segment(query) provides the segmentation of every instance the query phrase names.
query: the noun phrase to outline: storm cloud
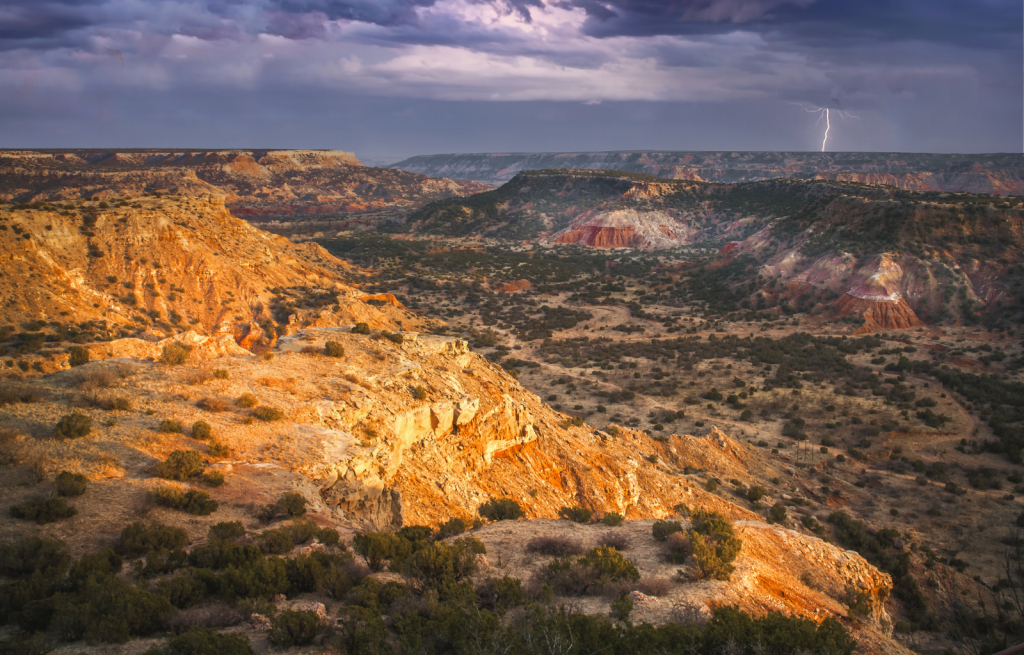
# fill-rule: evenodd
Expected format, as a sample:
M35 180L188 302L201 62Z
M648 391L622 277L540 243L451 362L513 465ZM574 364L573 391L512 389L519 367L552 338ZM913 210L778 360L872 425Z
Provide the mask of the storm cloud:
M970 4L946 0L449 0L9 0L0 9L0 131L0 147L119 146L287 146L359 148L366 154L402 155L433 151L644 148L681 149L813 149L821 133L813 110L824 107L845 110L829 142L848 150L1017 151L1021 146L1021 8L1018 2L982 0Z

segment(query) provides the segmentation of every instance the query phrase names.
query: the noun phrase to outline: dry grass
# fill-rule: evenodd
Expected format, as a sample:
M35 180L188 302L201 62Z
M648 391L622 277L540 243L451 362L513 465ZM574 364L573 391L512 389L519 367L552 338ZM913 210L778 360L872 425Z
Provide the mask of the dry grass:
M19 464L23 462L26 456L26 449L24 443L25 437L16 430L6 429L0 429L0 464L10 466Z
M0 382L0 406L21 403L35 403L43 401L47 395L46 390L29 383L13 381Z
M243 615L232 607L218 603L201 607L194 607L185 609L178 612L169 620L168 626L172 632L179 633L187 632L189 628L196 627L207 629L223 628L237 625L243 621Z
M610 546L615 548L620 551L627 551L630 547L630 542L626 535L615 532L609 532L600 539L599 544L605 546Z
M87 392L108 388L114 385L121 379L117 372L104 368L96 368L85 371L78 371L73 378L74 383L79 390Z
M204 384L208 382L214 378L213 374L209 371L204 369L200 369L189 372L185 377L185 381L191 386L196 386Z

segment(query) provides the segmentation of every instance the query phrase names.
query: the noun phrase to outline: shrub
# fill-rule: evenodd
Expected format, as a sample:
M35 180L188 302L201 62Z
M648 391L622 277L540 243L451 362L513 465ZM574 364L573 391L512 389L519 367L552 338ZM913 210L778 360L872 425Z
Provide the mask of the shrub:
M652 535L656 541L664 542L670 534L684 531L683 530L681 523L677 521L666 521L658 520L652 526Z
M237 539L245 536L246 531L242 523L237 520L232 522L222 522L211 526L208 532L208 540L228 540Z
M156 470L158 477L171 480L184 481L201 474L206 469L201 452L192 450L176 450L171 453L165 461L158 464Z
M77 412L71 414L62 416L58 422L54 431L54 438L61 440L85 437L91 432L91 418L87 415Z
M31 499L19 505L12 506L9 511L10 515L14 518L34 521L38 524L50 523L74 516L78 513L77 509L68 505L63 497L55 496L48 499Z
M399 566L412 552L413 543L393 533L383 532L369 532L355 535L353 542L354 550L364 558L372 571L380 571L384 566L385 562L389 561Z
M223 380L224 379L229 379L230 375L228 371L224 369L215 369L214 374L214 378Z
M413 395L416 400L426 400L428 397L428 393L424 386L416 386L413 391Z
M709 479L705 485L705 489L709 492L713 493L718 490L719 484L717 481L713 479Z
M183 432L180 422L175 420L168 419L160 422L159 429L160 433L179 434Z
M203 516L211 514L218 509L219 503L210 497L209 492L198 490L190 490L186 492L178 488L169 486L162 486L148 493L149 499L159 505L191 514Z
M185 530L159 524L154 524L147 526L140 522L136 522L122 529L118 549L128 557L138 557L152 550L173 550L181 548L189 543L188 535Z
M525 517L525 513L520 505L514 499L508 498L496 499L491 497L488 501L481 505L478 511L480 516L488 521L514 520Z
M751 502L758 502L767 495L767 490L763 487L759 486L755 486L748 489L746 495L747 499Z
M223 458L228 456L232 453L229 447L219 442L210 440L207 450L209 456L216 458Z
M592 511L582 507L576 506L571 508L567 507L562 507L559 511L559 517L578 523L589 523L592 517Z
M0 545L0 575L11 577L26 577L37 573L47 577L61 577L70 564L71 559L62 541L37 537L25 537L11 544Z
M108 402L107 409L114 411L130 411L133 409L133 405L129 399L122 397L115 397Z
M246 635L242 634L222 634L203 628L192 626L187 632L170 638L167 643L167 650L170 655L253 655L254 652Z
M367 323L359 322L352 328L351 332L355 334L370 334L371 331Z
M715 512L697 512L693 518L693 528L689 532L693 548L693 554L697 561L695 575L699 578L709 578L723 580L728 580L733 570L731 563L738 555L742 546L741 540L736 536L731 524L721 515Z
M341 343L334 341L327 341L325 344L324 354L331 357L341 358L345 356L345 350Z
M200 440L209 440L212 436L212 430L210 424L204 421L198 421L192 424L191 435L193 439Z
M62 471L55 478L56 489L58 494L65 497L74 496L81 496L86 492L88 480L84 474L66 471Z
M583 550L582 543L578 540L566 537L548 536L550 537L536 537L527 542L526 547L526 551L550 556L563 557L582 554Z
M68 350L69 354L68 364L73 367L84 365L90 361L89 351L85 348L81 346L74 346Z
M610 615L617 620L625 623L633 609L633 601L629 594L623 594L613 600L610 604Z
M602 518L602 523L607 526L614 527L620 526L624 523L624 518L621 514L614 512L607 512Z
M462 537L449 544L445 541L427 542L421 547L413 551L406 561L402 571L408 576L420 580L425 587L437 589L457 584L472 576L477 571L477 554L486 554L486 548L483 543L472 537Z
M265 531L259 535L259 543L261 550L267 553L276 554L282 554L290 551L296 546L287 530L279 529L273 529Z
M520 579L505 576L500 579L488 578L475 590L480 604L484 609L495 610L509 609L523 605L525 601L525 596Z
M320 621L315 612L286 610L271 620L271 629L268 635L268 641L277 647L284 648L295 646L303 646L311 644L320 631Z
M219 471L214 471L206 470L201 476L201 483L210 487L219 487L225 485L225 477L223 473Z
M685 562L692 553L692 541L687 533L681 531L669 534L665 541L665 560L671 563L680 564Z
M472 524L468 521L460 517L454 517L449 520L438 527L438 535L443 538L445 536L461 534L471 528Z
M595 592L619 580L638 581L640 576L634 564L624 557L614 548L607 546L598 546L581 557L573 558L557 558L550 562L546 570L541 574L554 591L563 595L578 595Z
M277 505L281 513L293 517L303 516L307 511L305 498L300 494L296 492L285 492L278 501Z
M284 415L283 411L277 408L268 406L261 406L254 409L253 416L260 421L269 422L280 420Z
M180 365L186 362L191 357L191 347L177 342L165 345L162 350L160 361L167 365Z
M769 523L783 523L787 518L787 511L784 505L780 503L775 503L772 507L769 513L768 520Z
M206 411L213 413L217 413L225 411L228 406L228 402L220 398L210 397L206 397L197 402L198 407Z
M258 404L258 400L254 394L246 392L242 394L236 402L239 407L248 408L254 407Z

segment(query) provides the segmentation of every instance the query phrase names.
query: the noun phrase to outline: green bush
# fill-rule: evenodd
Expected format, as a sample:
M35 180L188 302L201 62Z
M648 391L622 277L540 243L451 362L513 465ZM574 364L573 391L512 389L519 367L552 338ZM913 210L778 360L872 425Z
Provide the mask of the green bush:
M192 438L198 440L209 440L212 436L212 430L210 424L204 421L198 421L192 424L191 434Z
M613 600L610 604L610 615L617 620L624 622L628 621L629 616L633 609L634 604L632 598L627 594L623 594Z
M268 635L268 642L280 648L287 648L295 646L303 646L311 644L320 632L320 621L315 612L286 610L271 620L271 629Z
M171 480L184 481L192 478L202 473L206 469L201 452L192 450L177 450L172 452L164 462L159 463L156 467L156 473L159 477Z
M281 513L291 517L303 516L307 510L305 498L300 493L294 492L286 492L280 498L277 503L277 507Z
M215 379L219 379L223 380L225 379L229 379L230 375L228 371L224 369L215 369L214 374Z
M200 479L203 484L207 486L216 488L225 485L225 477L223 473L219 471L206 470L201 474Z
M787 511L785 506L780 503L775 503L770 510L768 518L768 522L773 524L778 523L783 523L787 518Z
M652 526L652 535L656 541L664 542L670 534L683 531L681 523L677 521L666 521L658 520Z
M277 408L268 406L259 406L253 412L253 416L260 421L269 422L277 421L284 417L283 411Z
M596 592L619 580L638 581L640 576L634 564L612 546L604 545L592 549L582 556L558 558L553 559L542 573L542 578L553 590L562 595L580 595Z
M425 387L421 386L416 386L413 390L413 395L416 400L426 400L428 397L428 393Z
M160 422L159 429L160 433L177 434L181 434L183 431L182 427L179 421L168 419Z
M767 495L767 490L763 487L759 486L755 486L748 489L746 493L746 497L750 502L754 503L759 501Z
M359 555L363 556L371 570L376 571L382 570L386 562L392 561L399 565L411 554L413 545L410 541L403 539L394 533L382 532L369 532L355 535L353 539L353 548Z
M237 520L232 522L221 522L211 526L208 532L208 540L228 540L237 539L245 536L246 532L243 524Z
M76 508L69 506L63 497L55 496L48 499L30 499L19 505L13 505L8 512L14 518L34 521L38 524L47 524L75 516L78 512Z
M133 405L129 399L122 397L115 397L109 401L109 409L119 411L130 411L133 409Z
M602 519L602 523L607 526L614 527L621 526L624 522L624 518L621 514L614 512L608 512L603 515Z
M578 523L589 523L593 514L591 510L578 506L573 507L562 507L559 511L559 517Z
M499 579L489 577L475 590L479 602L482 607L489 610L506 610L523 605L526 599L520 579L505 576Z
M520 505L514 499L508 498L496 499L491 497L488 501L481 505L478 511L481 517L490 521L510 520L514 520L525 517L525 513Z
M166 645L166 652L170 655L253 655L254 653L247 636L243 634L221 634L205 629L193 626L186 633L170 638Z
M71 564L71 558L62 541L32 536L23 538L11 544L0 545L0 575L12 578L26 577L35 574L45 577L61 577Z
M420 580L425 587L436 589L457 584L471 577L477 571L477 554L486 554L486 545L472 537L462 537L449 544L445 541L427 542L421 547L413 551L404 564L403 571L407 576Z
M210 496L207 491L195 490L183 491L177 487L163 486L149 492L148 497L153 503L190 514L204 516L211 514L219 508L219 503Z
M80 496L86 492L88 481L87 477L83 474L63 471L56 476L55 480L56 490L59 495L67 497Z
M191 347L177 342L168 344L163 347L160 359L161 362L168 365L180 365L186 362L191 357Z
M223 458L227 457L232 453L229 447L217 441L211 440L208 445L207 450L209 456L215 458Z
M188 535L185 530L159 524L146 525L140 522L136 522L122 529L119 542L118 550L127 556L132 558L141 556L152 550L173 550L182 548L189 543Z
M345 350L341 343L334 341L327 341L325 344L325 354L330 357L341 358L345 356Z
M291 586L287 576L287 566L285 560L281 558L260 558L237 565L228 565L220 576L221 594L229 598L270 598L288 591Z
M355 324L351 331L352 333L357 334L370 334L371 331L367 323L360 322L360 323Z
M719 487L719 483L713 479L709 479L705 485L705 489L709 492L714 493Z
M461 534L471 528L472 524L468 521L460 517L453 517L438 527L438 533L439 537Z
M62 416L55 427L54 434L54 438L61 440L85 437L91 432L91 426L92 422L90 416L77 412L71 414Z
M742 545L741 540L736 536L731 524L721 515L715 512L698 512L693 515L693 528L688 532L692 545L692 551L697 563L694 573L697 578L708 579L729 580L734 567L730 564L739 555Z
M283 554L292 550L296 546L287 530L281 529L271 529L263 532L259 535L258 540L261 550L266 553L275 554Z
M79 346L74 346L68 350L69 354L68 364L73 367L84 365L90 361L90 356L89 352L85 347Z

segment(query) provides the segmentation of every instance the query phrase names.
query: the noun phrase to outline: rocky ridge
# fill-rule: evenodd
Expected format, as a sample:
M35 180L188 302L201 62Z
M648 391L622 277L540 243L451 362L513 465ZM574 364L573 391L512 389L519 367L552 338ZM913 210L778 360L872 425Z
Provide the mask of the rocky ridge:
M366 167L351 152L324 150L242 150L176 151L144 150L109 151L95 150L41 151L0 151L0 200L25 203L76 200L85 197L111 198L157 192L196 196L211 193L225 196L226 204L236 216L254 219L297 219L352 212L365 212L389 208L408 209L431 200L487 190L488 184L434 178L398 170Z
M721 183L747 182L777 178L821 179L891 186L904 190L985 193L1003 195L1024 193L1024 164L1018 154L981 154L975 155L906 153L741 152L629 151L605 152L458 154L416 156L394 164L394 168L430 175L471 179L497 184L507 182L520 172L541 169L603 169L646 174L662 178Z

